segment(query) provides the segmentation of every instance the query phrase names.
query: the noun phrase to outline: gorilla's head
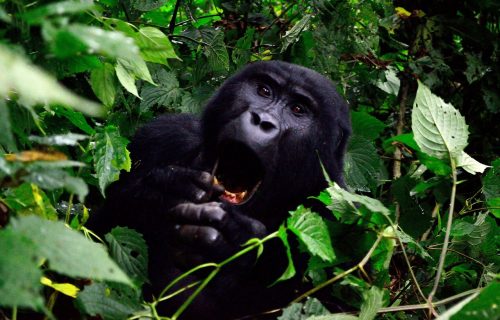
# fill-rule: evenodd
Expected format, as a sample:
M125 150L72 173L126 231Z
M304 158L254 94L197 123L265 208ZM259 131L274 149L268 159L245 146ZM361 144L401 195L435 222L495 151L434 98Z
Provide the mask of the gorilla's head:
M308 196L316 194L325 186L325 179L322 172L320 162L324 165L331 178L343 186L342 168L346 142L350 133L350 125L347 105L337 92L330 80L316 72L306 68L278 61L252 63L225 82L207 105L202 120L205 154L206 159L215 166L215 176L226 189L225 199L235 205L245 206L248 211L258 215L259 208L274 203L276 207L285 206L290 209Z

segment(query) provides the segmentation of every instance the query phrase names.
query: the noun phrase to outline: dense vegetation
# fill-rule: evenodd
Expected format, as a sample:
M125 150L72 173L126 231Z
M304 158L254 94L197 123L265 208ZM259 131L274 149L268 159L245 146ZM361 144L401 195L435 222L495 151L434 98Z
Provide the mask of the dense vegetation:
M250 61L280 59L309 67L330 77L351 106L353 131L345 169L349 192L333 185L317 198L333 211L328 220L300 206L281 228L264 239L253 241L228 260L198 267L212 272L205 282L196 284L201 290L219 270L250 250L265 250L268 239L281 237L289 253L288 237L298 237L301 250L309 255L307 270L296 270L292 261L279 280L300 276L310 289L274 317L282 319L412 319L416 318L463 319L500 319L500 293L498 252L500 205L498 143L500 100L500 3L493 1L396 1L378 0L252 1L146 0L44 1L0 1L0 319L33 318L33 313L64 319L68 302L82 315L100 315L102 319L178 318L191 301L186 301L174 315L157 315L156 306L176 293L169 287L153 301L143 301L140 288L147 280L147 249L141 236L132 230L117 227L102 240L84 226L88 218L102 202L105 188L131 167L127 144L137 127L164 112L199 112L207 98L225 78ZM338 306L350 314L332 315L325 307L339 313Z

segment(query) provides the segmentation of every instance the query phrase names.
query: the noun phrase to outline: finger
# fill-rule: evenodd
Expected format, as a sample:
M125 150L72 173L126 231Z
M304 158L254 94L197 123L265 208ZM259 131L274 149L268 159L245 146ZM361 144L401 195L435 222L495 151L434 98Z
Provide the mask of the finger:
M183 203L176 206L171 210L171 217L178 222L182 223L200 225L208 225L219 228L224 226L228 218L227 212L216 202L212 202L201 204L189 203Z
M187 245L193 245L205 247L215 247L224 242L223 238L220 232L214 228L206 226L186 225L178 225L176 228L176 234L178 239L182 242Z

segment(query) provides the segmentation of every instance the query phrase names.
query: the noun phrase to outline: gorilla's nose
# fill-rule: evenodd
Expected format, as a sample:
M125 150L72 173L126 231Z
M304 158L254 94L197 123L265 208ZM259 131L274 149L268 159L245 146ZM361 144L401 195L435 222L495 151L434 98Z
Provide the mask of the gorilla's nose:
M279 125L277 119L271 115L267 113L263 112L250 111L249 114L250 115L249 120L253 131L255 131L254 134L261 135L266 137L271 140L277 136L279 132Z

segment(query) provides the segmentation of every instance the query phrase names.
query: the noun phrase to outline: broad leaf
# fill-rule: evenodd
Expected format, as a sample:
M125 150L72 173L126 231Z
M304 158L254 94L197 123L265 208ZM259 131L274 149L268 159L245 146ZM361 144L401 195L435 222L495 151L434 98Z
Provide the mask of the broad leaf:
M354 135L361 136L371 141L376 140L387 126L381 121L365 112L360 112L352 111L351 114L351 123Z
M488 208L495 216L495 217L500 218L500 178L499 180L500 172L500 158L492 162L492 167L487 173L483 180L483 193L486 199L486 203Z
M10 225L11 229L29 239L36 244L38 254L40 257L48 260L49 269L68 276L103 280L114 281L126 284L131 284L130 280L125 274L110 258L102 245L92 242L79 233L67 227L61 221L49 221L32 215L17 219L13 219Z
M71 133L67 133L65 134L60 134L48 136L41 137L37 136L30 136L28 140L41 144L53 146L51 145L65 146L63 145L70 146L74 146L78 144L82 140L90 138L86 135Z
M41 310L44 304L44 301L40 291L41 287L40 280L42 273L38 266L40 258L36 243L28 237L9 228L0 231L0 306L11 307L23 307Z
M375 286L372 286L369 291L365 291L363 294L363 303L361 307L361 311L359 315L359 320L370 320L374 319L377 314L377 312L383 305L383 290Z
M104 105L108 107L112 107L113 106L116 94L116 79L114 67L109 63L104 63L101 68L93 69L90 75L90 82L92 89L95 94Z
M282 241L286 251L288 262L287 268L286 269L283 273L275 282L276 283L280 281L283 281L291 278L296 274L296 270L293 261L289 242L288 241L288 236L286 231L286 227L282 226L281 226L278 232L278 236Z
M142 56L145 61L168 65L167 59L179 59L176 54L172 45L170 41L166 35L158 29L153 27L144 27L139 29L138 35L139 36L135 37L137 45L138 45L141 51Z
M124 170L129 171L131 167L131 161L129 153L126 147L128 143L128 140L122 137L119 133L118 129L114 126L107 126L95 136L96 144L94 154L94 162L101 192L104 195L105 188L111 183L119 179L120 170Z
M4 199L5 202L18 216L34 214L43 218L53 220L57 220L57 213L46 194L36 185L28 183L24 183L13 189L8 190Z
M357 135L353 135L350 139L348 149L345 156L345 160L344 175L347 185L354 190L361 191L369 191L379 185L385 177L385 172L375 147L372 142L361 136Z
M76 300L76 304L80 310L89 315L94 316L100 316L100 318L107 320L119 320L126 319L134 313L142 309L139 299L140 295L132 289L121 286L112 285L104 283L94 283L85 287L83 291L81 291Z
M465 320L486 319L491 320L500 318L500 314L498 309L500 305L500 284L498 281L494 281L482 290L480 294L469 302L459 311L451 317L451 320Z
M135 78L132 72L126 69L119 61L115 67L116 75L121 85L129 92L139 98L140 98L135 83Z
M412 115L412 130L416 141L422 151L440 159L447 159L458 156L463 150L467 144L468 130L465 120L455 108L450 104L446 103L440 98L434 95L426 86L419 82L418 88L414 104Z
M340 209L338 210L344 210L347 208L351 208L356 210L357 206L356 204L360 204L364 206L369 210L373 212L378 212L384 215L389 216L390 212L379 200L371 198L366 196L354 194L347 191L341 188L341 187L334 183L335 184L326 189L330 195L332 200L331 205L332 210Z
M488 166L485 165L479 162L470 156L466 153L462 151L458 156L457 161L457 166L462 168L471 174L481 173L485 172L484 171Z
M24 181L29 182L35 184L44 189L48 190L52 190L62 188L66 189L69 193L73 193L77 195L80 202L83 202L85 198L88 193L88 187L82 178L72 176L65 171L60 169L47 169L43 170L32 171L21 179Z
M62 86L51 76L42 70L28 62L26 59L0 45L0 77L0 97L9 99L13 92L19 96L19 100L22 105L31 106L38 104L59 104L68 106L93 116L97 116L102 114L102 108L97 104L80 97L74 94Z
M309 13L303 16L300 21L295 24L292 28L285 33L282 40L283 42L281 50L281 53L285 52L288 47L292 44L298 41L299 38L302 31L307 28L312 17Z
M118 264L127 274L131 278L136 280L139 287L148 280L147 272L148 268L148 252L146 243L141 234L140 234L134 230L123 227L115 227L112 231L105 236L110 248L110 253L113 258Z
M22 15L23 19L30 24L38 24L44 21L48 16L57 15L63 15L85 11L94 8L94 3L90 0L85 0L77 1L71 0L69 1L63 1L40 6L33 10L29 11Z
M179 86L178 80L173 72L169 72L163 69L160 69L154 73L154 79L160 85L156 86L146 84L141 91L141 95L143 99L141 103L141 112L147 110L153 107L158 107L175 108L179 103L184 92Z
M204 44L204 55L206 56L211 69L215 72L223 72L229 70L229 57L224 40L224 34L221 30L207 29L203 29L199 31L199 35Z
M304 243L311 254L319 256L325 261L332 262L335 258L335 254L333 250L327 226L320 216L309 209L302 206L299 206L292 214L292 215L287 221L288 229L291 231Z

